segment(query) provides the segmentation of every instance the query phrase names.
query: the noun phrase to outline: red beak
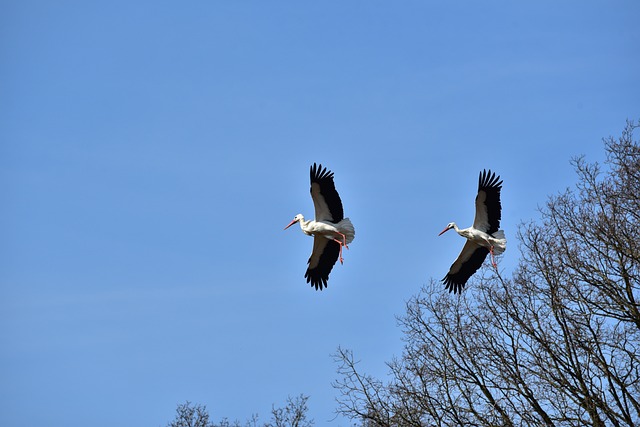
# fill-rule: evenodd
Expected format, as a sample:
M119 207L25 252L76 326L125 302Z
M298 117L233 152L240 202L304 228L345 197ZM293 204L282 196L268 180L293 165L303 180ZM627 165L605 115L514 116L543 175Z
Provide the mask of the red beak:
M445 229L438 234L438 236L442 235L444 233L450 229L451 228L447 227Z
M285 230L291 226L298 221L295 220L295 219L291 221L284 229Z

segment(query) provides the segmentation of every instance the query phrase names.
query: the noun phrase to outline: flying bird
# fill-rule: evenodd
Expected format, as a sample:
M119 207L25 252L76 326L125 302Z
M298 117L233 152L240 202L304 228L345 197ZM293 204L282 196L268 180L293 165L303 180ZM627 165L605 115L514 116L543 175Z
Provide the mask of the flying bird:
M315 220L305 220L303 214L297 214L289 224L284 228L285 230L298 221L304 234L314 236L313 250L308 262L308 266L305 276L307 282L318 291L327 286L329 275L338 258L343 264L342 249L353 241L355 234L355 230L349 218L344 218L342 203L334 183L334 173L314 163L310 170L310 178L311 184L310 191L315 209Z
M497 267L494 256L503 253L506 249L506 240L504 231L500 230L501 210L500 192L502 187L501 178L490 171L483 170L479 175L478 193L475 200L476 211L473 226L465 229L459 229L455 222L450 222L440 235L451 229L467 239L459 256L451 266L446 276L442 279L446 289L455 293L460 293L468 280L480 267L489 253L491 254L492 266Z

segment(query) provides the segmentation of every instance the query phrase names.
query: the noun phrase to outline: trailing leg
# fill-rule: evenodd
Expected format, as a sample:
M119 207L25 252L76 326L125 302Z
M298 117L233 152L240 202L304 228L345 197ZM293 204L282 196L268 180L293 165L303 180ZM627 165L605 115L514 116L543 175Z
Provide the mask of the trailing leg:
M497 265L495 261L494 252L494 247L492 244L490 247L491 260L493 267L497 269Z
M344 243L336 239L332 239L339 244L339 259L341 264L343 264L342 250L342 246L346 246L345 247L347 246L342 244Z

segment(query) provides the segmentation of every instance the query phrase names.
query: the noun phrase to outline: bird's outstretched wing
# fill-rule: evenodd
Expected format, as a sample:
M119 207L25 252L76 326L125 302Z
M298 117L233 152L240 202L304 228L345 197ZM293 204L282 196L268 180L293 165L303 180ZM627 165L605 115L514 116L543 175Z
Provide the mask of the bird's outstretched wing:
M313 250L308 262L308 268L305 274L306 281L317 290L321 290L327 286L329 275L338 258L340 249L340 244L334 241L321 236L314 236Z
M460 293L468 280L480 267L489 253L489 249L481 246L469 240L467 240L461 252L458 257L451 266L449 271L442 281L445 285L445 288L454 293Z
M473 225L474 228L489 234L492 234L499 230L501 217L501 208L500 193L502 186L501 178L490 171L483 170L479 175L478 193L475 200L476 212Z
M310 176L311 186L310 191L313 201L315 209L315 221L328 221L334 223L340 222L343 218L343 206L333 180L334 173L321 166L314 163L310 170Z

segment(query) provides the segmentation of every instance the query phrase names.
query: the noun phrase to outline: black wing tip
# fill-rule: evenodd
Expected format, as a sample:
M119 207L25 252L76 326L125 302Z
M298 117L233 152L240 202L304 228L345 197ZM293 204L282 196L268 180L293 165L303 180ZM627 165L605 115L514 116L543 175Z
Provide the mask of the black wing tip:
M313 277L309 274L307 273L305 274L306 282L309 283L312 288L314 287L316 291L322 291L323 289L328 287L328 277Z
M315 267L307 270L305 273L306 282L308 283L317 290L321 290L324 288L328 287L328 282L330 274L339 256L340 248L339 242L329 241L319 258L318 263ZM308 264L312 261L310 256Z
M451 293L457 294L461 294L463 289L464 289L466 282L466 281L462 283L458 283L454 282L453 278L448 274L441 280L445 285L445 289L449 291Z
M326 168L321 165L323 164L318 164L314 163L310 168L310 177L312 182L319 181L325 179L333 179L334 173Z
M445 284L445 288L451 292L460 294L463 290L467 282L476 272L481 266L489 253L489 249L481 246L478 246L466 261L464 261L457 271L453 273L449 272L445 276L441 281Z
M504 181L500 180L500 175L497 175L489 169L487 171L486 169L479 173L479 180L478 189L486 189L493 188L499 190L502 188L502 182Z

